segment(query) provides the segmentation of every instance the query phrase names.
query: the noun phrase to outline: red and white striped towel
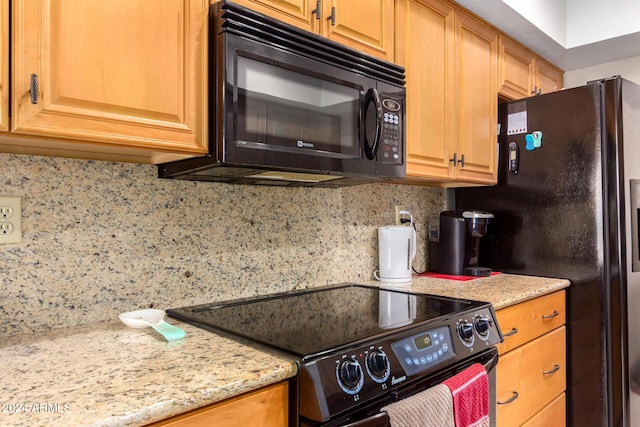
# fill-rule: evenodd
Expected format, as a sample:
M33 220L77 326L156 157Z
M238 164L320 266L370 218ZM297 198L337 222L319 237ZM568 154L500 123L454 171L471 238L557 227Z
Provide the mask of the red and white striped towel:
M475 363L465 370L443 382L450 390L453 397L453 402L455 423L456 427L487 427L490 425L489 410L489 391L488 376L484 367L480 363Z

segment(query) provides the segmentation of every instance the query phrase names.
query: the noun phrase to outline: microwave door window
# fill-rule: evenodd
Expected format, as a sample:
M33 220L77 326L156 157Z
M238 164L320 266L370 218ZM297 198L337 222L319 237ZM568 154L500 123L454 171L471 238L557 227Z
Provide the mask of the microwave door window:
M235 128L236 144L251 148L280 151L302 154L318 154L323 151L327 156L339 158L360 158L358 120L360 104L361 89L344 85L241 56L237 56L237 70L235 86L237 103Z

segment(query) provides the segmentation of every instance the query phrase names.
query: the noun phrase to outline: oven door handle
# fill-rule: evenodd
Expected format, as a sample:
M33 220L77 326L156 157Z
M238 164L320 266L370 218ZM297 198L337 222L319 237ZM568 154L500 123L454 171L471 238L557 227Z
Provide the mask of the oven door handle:
M487 372L488 373L494 369L497 366L498 362L498 354L497 352L491 356L489 360L482 364Z
M386 412L380 412L364 419L359 420L349 424L342 425L342 427L373 427L390 426L390 420Z

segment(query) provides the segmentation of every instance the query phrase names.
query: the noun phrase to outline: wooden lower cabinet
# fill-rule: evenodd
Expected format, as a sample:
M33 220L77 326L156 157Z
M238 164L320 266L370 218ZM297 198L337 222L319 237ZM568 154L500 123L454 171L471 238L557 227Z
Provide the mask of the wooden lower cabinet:
M500 356L496 372L496 423L498 427L537 426L566 426L566 327L565 291L559 291L496 311L496 316L505 341L497 346Z
M564 427L566 422L566 394L564 392L534 416L522 425L522 427Z
M501 331L505 341L497 346L500 356L516 348L565 324L566 320L565 301L565 291L561 291L546 295L512 306L499 310L496 314Z
M288 382L282 382L249 393L182 414L152 424L148 427L207 427L211 426L222 427L288 427Z
M546 406L566 389L566 329L562 327L506 354L500 358L496 377L497 425L502 426L519 426Z

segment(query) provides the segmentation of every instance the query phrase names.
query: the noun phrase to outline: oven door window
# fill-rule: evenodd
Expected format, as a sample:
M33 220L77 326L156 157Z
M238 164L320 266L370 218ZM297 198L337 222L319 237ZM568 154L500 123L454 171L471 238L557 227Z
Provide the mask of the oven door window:
M358 124L364 89L335 82L238 55L236 59L236 72L234 85L235 143L239 146L301 154L321 155L338 158L361 158Z

